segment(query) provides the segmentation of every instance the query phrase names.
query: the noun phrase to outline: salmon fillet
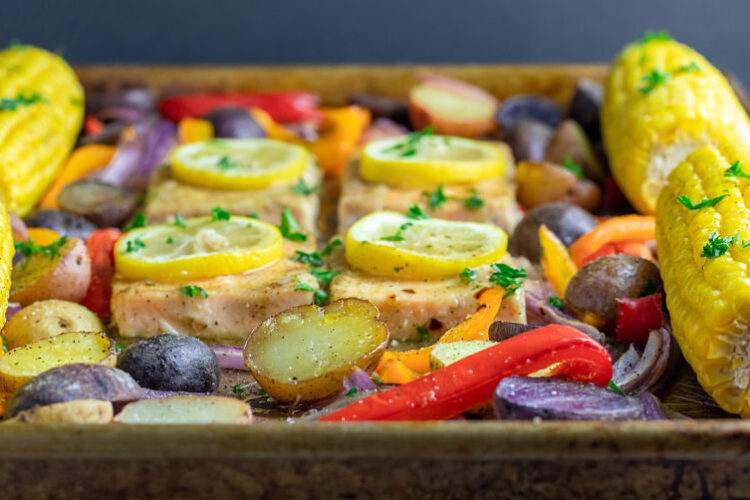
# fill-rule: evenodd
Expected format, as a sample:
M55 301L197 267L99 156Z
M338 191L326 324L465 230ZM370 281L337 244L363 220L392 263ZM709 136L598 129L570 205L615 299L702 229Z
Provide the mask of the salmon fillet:
M378 306L381 320L388 326L391 340L420 340L420 329L425 326L432 340L461 322L469 315L476 311L478 304L475 296L483 287L494 286L489 280L491 271L488 265L477 269L478 277L472 284L459 276L434 280L401 279L369 275L351 267L345 261L342 250L333 253L329 266L342 272L330 282L330 301L351 297L362 298ZM522 288L505 299L497 316L498 320L526 323L525 301ZM503 261L515 267L519 266L512 257L506 256Z
M169 165L164 165L153 174L146 200L145 214L149 224L172 222L174 214L179 213L185 218L212 214L211 210L218 205L233 214L246 216L255 213L260 220L276 225L280 224L280 217L284 208L288 207L303 230L313 235L317 235L317 223L320 203L318 194L305 195L295 194L292 189L298 184L298 179L275 182L265 189L255 190L218 190L208 189L179 182L171 176ZM320 184L323 172L311 161L301 177L307 186L312 187Z
M449 200L434 210L427 210L432 217L444 219L494 223L510 234L523 216L516 199L515 191L513 158L506 144L501 144L506 154L506 176L470 184L447 184L442 187ZM390 210L404 213L413 203L427 208L427 197L423 195L425 189L404 188L378 183L366 182L359 174L359 161L354 157L349 163L341 181L341 194L338 206L338 232L343 235L357 220L370 213L382 210ZM472 195L472 189L476 189L476 195L484 201L483 207L473 209L466 207L465 200Z
M182 283L164 283L130 280L119 277L114 278L111 306L113 322L121 337L148 337L164 333L179 333L214 341L237 343L244 342L251 330L265 319L288 308L312 303L312 292L294 291L297 285L294 276L302 282L318 288L317 280L310 274L306 265L290 260L296 250L311 251L313 247L312 243L295 243L284 240L284 257L261 269L241 274L225 276ZM205 299L198 295L189 298L183 294L181 286L190 284L201 287L209 296Z

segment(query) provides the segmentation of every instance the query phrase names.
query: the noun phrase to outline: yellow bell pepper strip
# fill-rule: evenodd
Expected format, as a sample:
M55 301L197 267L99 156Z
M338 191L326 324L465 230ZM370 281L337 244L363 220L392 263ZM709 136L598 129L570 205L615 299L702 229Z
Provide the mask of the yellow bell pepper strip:
M56 232L52 230L44 228L28 228L28 241L33 241L34 244L38 246L47 246L58 241L61 236Z
M436 343L441 343L474 340L487 340L489 327L494 320L501 306L504 290L498 287L494 287L482 290L477 299L480 304L476 312L461 323L443 334ZM432 346L402 352L390 351L385 353L375 371L384 383L394 384L405 383L429 372L430 368L429 362ZM406 370L410 371L412 375L408 380ZM398 372L398 377L391 376Z
M369 110L356 106L348 106L339 108L321 108L324 118L321 133L318 139L310 144L310 148L317 158L322 169L328 176L340 176L344 170L349 156L355 149L365 128L370 124L371 116Z
M541 246L541 261L545 277L560 298L564 299L565 290L569 282L576 273L578 269L569 254L567 249L554 233L548 229L545 225L541 225L539 229L539 238Z
M196 118L183 118L178 125L178 131L177 133L180 144L186 144L208 140L214 137L214 132L212 124L207 120Z
M321 418L320 422L365 421L412 421L441 420L451 418L491 399L494 390L501 379L515 375L525 376L542 373L546 376L559 376L569 380L591 382L606 387L612 376L612 364L610 356L604 347L588 336L569 326L554 324L526 332L508 339L460 360L421 378L386 391L373 394L346 407Z
M655 217L646 215L627 215L611 218L603 222L574 242L569 249L571 257L577 266L581 267L588 256L594 253L607 243L626 240L639 240L644 241L655 240Z
M295 143L303 143L304 141L295 134L272 119L270 115L265 111L259 108L251 108L250 111L251 116L258 122L265 131L269 139L271 139Z
M90 144L78 148L73 152L52 184L40 202L39 208L44 209L59 209L57 198L64 187L84 177L96 169L105 167L112 159L116 151L116 147L107 145L97 144Z

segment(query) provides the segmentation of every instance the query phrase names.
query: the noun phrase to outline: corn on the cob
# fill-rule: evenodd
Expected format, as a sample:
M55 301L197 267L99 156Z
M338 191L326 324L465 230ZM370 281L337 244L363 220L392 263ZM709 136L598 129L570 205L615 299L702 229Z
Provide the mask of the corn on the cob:
M747 395L750 382L750 235L750 146L707 146L694 151L672 171L657 203L657 240L660 266L674 334L686 359L694 369L700 383L724 410L750 417L750 400Z
M29 212L47 189L73 147L83 119L83 90L74 72L62 58L45 50L30 46L14 46L0 52L0 187L8 209L22 216Z
M601 111L603 140L613 174L619 186L636 209L642 213L654 213L659 192L665 183L669 173L688 153L701 146L735 143L750 144L750 121L729 84L720 72L695 50L672 40L658 37L628 45L613 63L605 88L605 96Z

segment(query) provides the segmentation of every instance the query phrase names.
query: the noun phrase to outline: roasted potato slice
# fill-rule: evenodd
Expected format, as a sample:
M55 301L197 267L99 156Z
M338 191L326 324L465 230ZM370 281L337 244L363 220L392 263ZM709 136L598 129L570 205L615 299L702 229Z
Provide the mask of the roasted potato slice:
M28 305L36 301L52 299L67 300L74 302L78 302L84 298L90 282L91 274L91 262L83 240L72 238L66 240L61 238L58 243L45 247L47 251L35 253L12 267L10 301L19 303L24 306Z
M237 399L221 396L201 396L184 395L158 399L146 399L127 404L115 418L116 422L131 424L187 424L234 423L243 424L252 422L252 414L250 406L246 403Z
M89 399L69 401L43 406L20 412L13 418L8 420L7 423L71 423L104 424L111 422L113 417L113 405L108 401Z
M356 366L371 373L388 344L388 330L378 318L379 312L373 304L359 299L342 299L322 308L314 305L296 307L275 315L262 323L251 332L244 347L245 363L262 388L270 395L281 401L290 402L317 400L333 394L343 388L343 380Z
M22 309L7 322L3 331L6 342L10 349L21 347L34 342L54 337L63 333L72 332L101 332L105 330L104 326L96 315L84 306L70 301L54 300L44 300L32 304Z
M19 348L13 349L0 359L0 391L14 392L27 382L36 376L52 368L73 363L91 363L114 367L116 362L116 354L113 341L102 333L83 333L73 332L59 335L53 338L38 341Z

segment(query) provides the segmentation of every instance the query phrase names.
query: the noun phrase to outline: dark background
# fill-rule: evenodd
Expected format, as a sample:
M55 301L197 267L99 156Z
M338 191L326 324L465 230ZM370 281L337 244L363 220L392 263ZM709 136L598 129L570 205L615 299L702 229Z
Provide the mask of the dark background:
M721 68L736 73L746 84L750 84L750 65L746 64L746 54L750 46L750 2L741 0L314 0L213 1L145 0L56 0L3 0L0 18L0 36L61 51L73 63L113 62L118 63L238 63L455 62L581 62L610 60L623 44L642 35L645 30L667 29L676 38L695 47Z

